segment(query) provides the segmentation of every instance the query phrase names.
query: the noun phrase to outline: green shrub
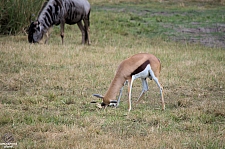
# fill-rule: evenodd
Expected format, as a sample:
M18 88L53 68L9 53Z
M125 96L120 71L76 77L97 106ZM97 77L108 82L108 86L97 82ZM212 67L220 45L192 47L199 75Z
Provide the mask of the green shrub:
M0 34L16 34L25 31L25 28L29 26L30 22L36 18L44 0L4 0L0 1Z

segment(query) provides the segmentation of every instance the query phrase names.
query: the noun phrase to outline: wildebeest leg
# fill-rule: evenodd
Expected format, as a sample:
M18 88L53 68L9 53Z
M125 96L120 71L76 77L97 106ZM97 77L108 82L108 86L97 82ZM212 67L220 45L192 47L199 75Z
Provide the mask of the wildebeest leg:
M61 22L60 26L61 30L61 34L62 44L64 43L64 39L63 41L64 35L64 27L65 23L63 22Z
M90 24L89 19L85 19L83 20L84 22L85 36L85 42L88 43L89 46L91 44L90 39L89 33L90 31Z
M81 21L77 23L78 26L82 34L82 44L85 44L85 30L83 25Z
M49 28L45 35L46 36L45 43L46 44L47 44L50 37L51 29L52 28Z

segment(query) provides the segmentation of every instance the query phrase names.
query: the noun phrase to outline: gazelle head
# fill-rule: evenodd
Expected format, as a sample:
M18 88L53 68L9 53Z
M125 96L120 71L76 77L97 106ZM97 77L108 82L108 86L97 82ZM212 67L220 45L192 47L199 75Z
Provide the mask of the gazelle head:
M39 42L42 38L44 33L42 32L40 22L38 21L34 21L36 22L31 22L30 26L28 30L28 39L29 43L35 43Z
M101 107L104 108L108 106L116 106L117 104L117 100L109 100L103 99L105 98L101 95L97 94L94 94L92 95L103 100L102 104L101 102Z

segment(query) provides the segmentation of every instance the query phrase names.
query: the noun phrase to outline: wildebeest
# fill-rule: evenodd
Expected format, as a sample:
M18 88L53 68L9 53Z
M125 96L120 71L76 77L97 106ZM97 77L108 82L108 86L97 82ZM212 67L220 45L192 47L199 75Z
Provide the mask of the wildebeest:
M62 44L63 44L64 33L64 29L65 23L70 25L75 24L77 24L82 33L82 44L86 43L90 44L89 29L90 23L89 19L91 7L89 2L86 0L49 0L45 2L40 11L36 21L32 22L28 30L28 41L31 43L36 43L40 41L43 37L43 34L47 36L45 43L48 41L50 28L54 25L58 25L60 24L61 31L60 36L61 34Z

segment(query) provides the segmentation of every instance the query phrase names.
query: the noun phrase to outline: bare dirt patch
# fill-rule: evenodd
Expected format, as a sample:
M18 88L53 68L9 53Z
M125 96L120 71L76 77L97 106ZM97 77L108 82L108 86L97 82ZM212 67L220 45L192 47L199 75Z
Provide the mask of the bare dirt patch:
M219 24L215 23L212 27L201 27L199 26L195 28L184 28L186 27L175 28L175 32L176 30L179 34L180 32L180 36L170 36L170 39L177 41L181 41L195 43L199 43L206 46L213 47L221 47L225 48L225 29L225 24ZM224 34L224 35L220 35L223 34Z
M105 11L119 13L129 14L131 17L128 23L132 23L136 22L138 25L128 31L129 32L137 33L142 36L143 35L150 37L158 36L162 36L174 41L183 42L194 43L199 44L210 47L218 47L225 48L225 28L224 15L225 11L220 9L204 10L160 10L155 9L151 8L147 9L146 7L139 6L135 6L129 5L131 6L106 6L96 7L98 11ZM135 30L145 30L142 32L135 32Z

